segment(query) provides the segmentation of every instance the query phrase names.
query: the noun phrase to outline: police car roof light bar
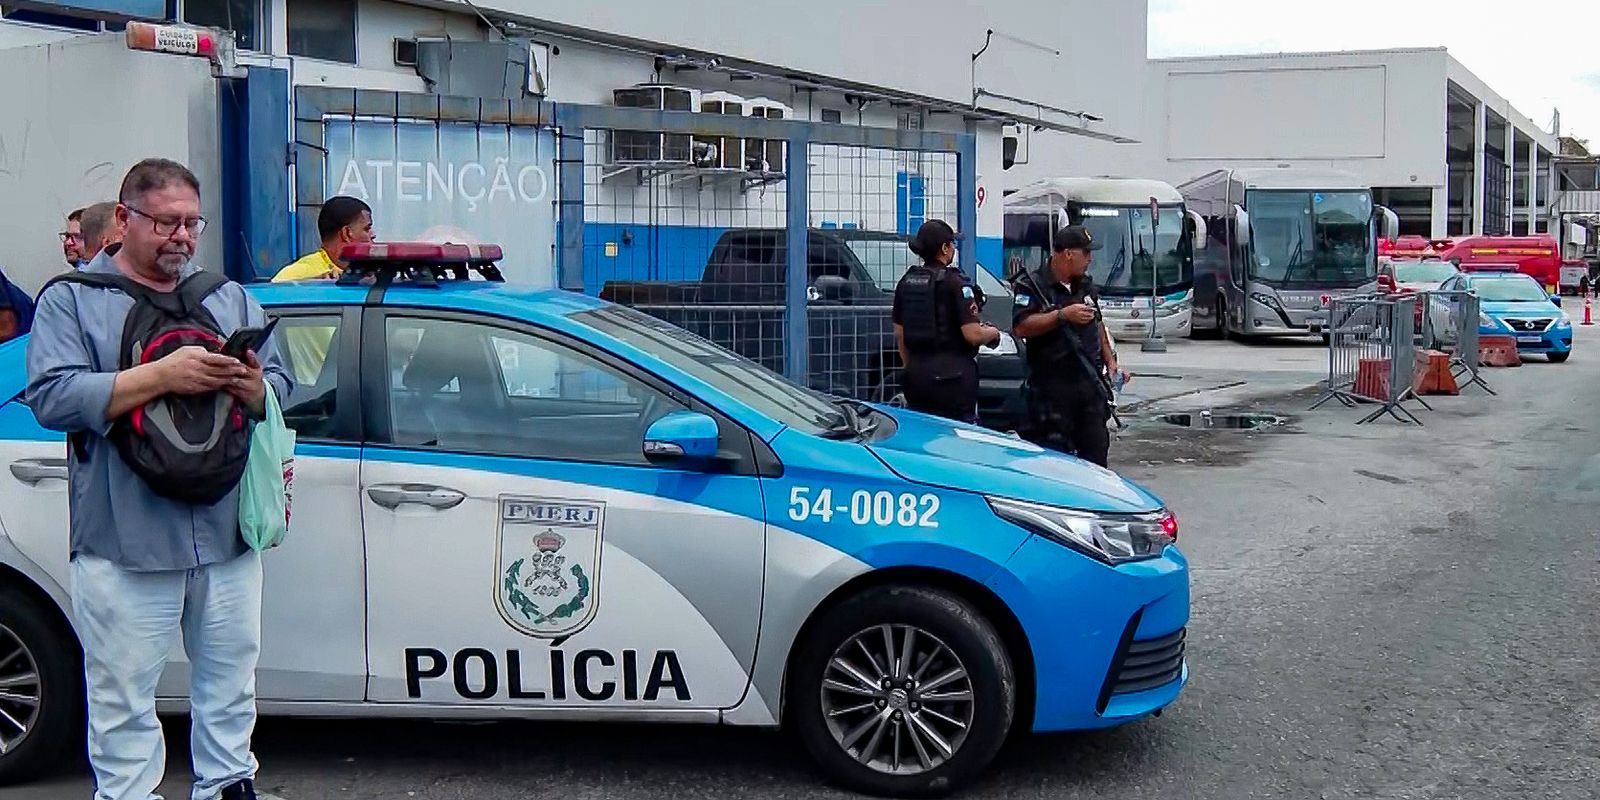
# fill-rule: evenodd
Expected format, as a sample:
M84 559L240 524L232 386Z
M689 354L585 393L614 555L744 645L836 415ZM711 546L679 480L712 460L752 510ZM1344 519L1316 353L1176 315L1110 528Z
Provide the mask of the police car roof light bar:
M495 263L503 257L502 247L492 244L375 243L349 244L340 251L340 258L348 265L337 282L342 285L358 284L371 275L378 285L389 285L400 279L424 286L437 287L441 280L470 280L470 272L476 272L486 281L503 282L505 278Z

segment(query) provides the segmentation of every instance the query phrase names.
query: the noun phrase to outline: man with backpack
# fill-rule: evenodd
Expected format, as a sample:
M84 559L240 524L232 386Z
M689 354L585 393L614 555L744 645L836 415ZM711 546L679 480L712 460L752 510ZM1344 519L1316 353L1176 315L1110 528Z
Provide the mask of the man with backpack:
M261 562L240 535L238 485L249 449L252 422L263 415L267 390L285 398L291 386L272 344L235 356L219 352L232 332L266 325L264 310L239 285L189 263L203 227L198 181L188 168L163 158L136 163L122 183L115 217L125 236L120 247L100 254L82 269L51 280L40 293L27 355L29 382L23 397L43 426L67 433L71 508L71 592L76 626L83 644L89 715L89 754L100 800L149 800L162 780L166 752L154 705L157 680L180 633L191 667L192 752L196 800L256 798L252 783L257 767L249 746L256 716L254 672L260 647Z

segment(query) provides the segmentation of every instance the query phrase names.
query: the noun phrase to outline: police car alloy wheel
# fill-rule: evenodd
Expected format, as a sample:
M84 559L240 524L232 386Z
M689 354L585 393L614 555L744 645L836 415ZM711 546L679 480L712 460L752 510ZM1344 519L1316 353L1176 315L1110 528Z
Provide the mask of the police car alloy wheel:
M990 763L1008 735L1015 713L1015 680L1007 650L994 629L971 604L949 592L909 586L875 588L833 607L814 627L795 664L787 705L796 729L809 752L832 781L851 789L883 796L939 796L954 790L973 779Z
M0 785L28 780L52 766L73 740L83 702L82 673L77 659L60 632L47 622L47 611L29 597L13 589L0 586Z

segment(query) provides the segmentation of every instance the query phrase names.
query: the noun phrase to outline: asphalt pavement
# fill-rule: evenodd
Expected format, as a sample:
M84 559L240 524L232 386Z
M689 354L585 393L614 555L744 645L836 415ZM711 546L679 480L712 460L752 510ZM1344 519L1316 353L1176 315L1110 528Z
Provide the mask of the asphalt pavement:
M1308 413L1309 395L1287 391L1252 395L1249 407L1289 415L1290 424L1262 433L1166 430L1146 415L1113 447L1113 465L1162 494L1182 520L1181 544L1194 566L1189 687L1165 715L1114 731L1021 738L965 798L1407 798L1593 798L1600 794L1600 407L1600 329L1581 329L1576 353L1568 364L1529 363L1486 373L1498 398L1473 389L1460 397L1432 399L1421 429L1386 420L1356 427L1360 412L1333 405ZM818 798L851 796L821 785L796 747L782 734L734 729L589 725L264 720L256 738L263 787L289 800L332 798ZM3 792L15 800L88 797L81 764L46 782ZM185 721L171 720L168 798L186 797ZM1203 393L1169 397L1156 410L1221 406ZM1214 459L1172 457L1188 451L1227 454Z

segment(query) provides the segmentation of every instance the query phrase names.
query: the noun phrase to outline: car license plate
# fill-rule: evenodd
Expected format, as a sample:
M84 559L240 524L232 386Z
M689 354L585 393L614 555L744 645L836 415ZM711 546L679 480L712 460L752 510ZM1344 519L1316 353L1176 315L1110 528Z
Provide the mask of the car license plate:
M1325 327L1327 322L1325 317L1317 316L1313 317L1307 317L1307 326L1316 328Z
M1516 338L1519 343L1530 344L1539 344L1543 342L1543 337L1538 335L1521 335Z

